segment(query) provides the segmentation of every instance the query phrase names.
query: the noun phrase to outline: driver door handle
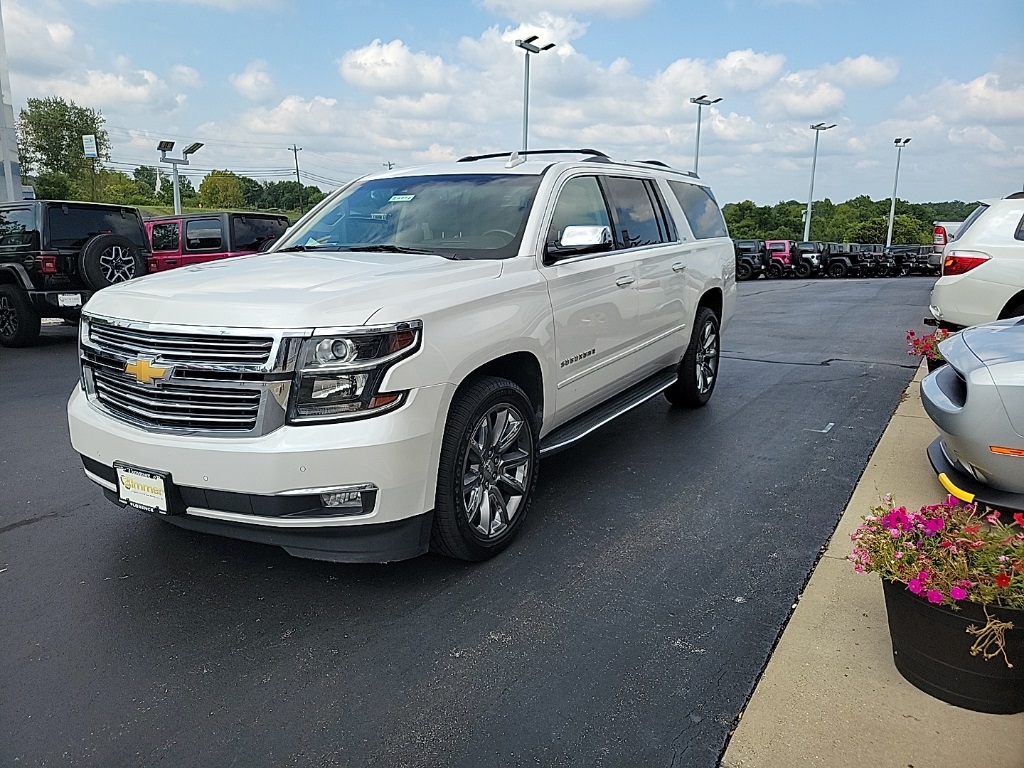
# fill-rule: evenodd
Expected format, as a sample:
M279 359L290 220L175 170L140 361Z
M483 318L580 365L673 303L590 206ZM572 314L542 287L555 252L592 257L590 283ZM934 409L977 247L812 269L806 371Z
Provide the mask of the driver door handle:
M684 272L688 266L682 262L678 262L673 264L671 268L673 272L680 273Z
M616 285L619 287L625 287L630 285L635 282L635 278L632 276L624 276L616 279Z

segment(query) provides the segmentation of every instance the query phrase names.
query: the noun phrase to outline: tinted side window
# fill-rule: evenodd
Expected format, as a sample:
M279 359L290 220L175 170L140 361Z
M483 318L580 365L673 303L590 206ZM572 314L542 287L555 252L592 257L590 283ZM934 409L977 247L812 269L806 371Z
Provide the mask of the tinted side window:
M1014 236L1016 240L1024 241L1024 216L1019 223Z
M616 223L615 236L618 246L625 248L630 248L658 244L666 241L665 227L648 186L644 180L618 177L609 177L605 180Z
M149 245L140 219L134 209L124 209L120 211L111 211L77 207L69 205L49 208L47 218L49 233L49 245L58 248L81 248L90 238L100 234L114 234L119 235L145 250L149 250Z
M34 217L32 211L26 208L0 211L0 246L20 246L31 245L34 223Z
M669 185L689 222L694 235L697 239L702 239L718 237L727 237L728 233L724 218L718 205L710 189L697 185L684 182L670 181Z
M179 222L168 222L164 223L155 224L152 229L152 237L153 249L156 251L176 251L179 249L180 237Z
M231 216L233 250L257 251L264 241L280 237L286 229L286 225L282 221L273 219L241 216Z
M189 251L209 251L223 249L223 230L221 221L217 219L197 219L187 221L185 229L186 246Z
M559 243L563 230L568 226L611 226L607 209L597 178L592 176L572 178L564 185L557 200L548 233L548 243Z

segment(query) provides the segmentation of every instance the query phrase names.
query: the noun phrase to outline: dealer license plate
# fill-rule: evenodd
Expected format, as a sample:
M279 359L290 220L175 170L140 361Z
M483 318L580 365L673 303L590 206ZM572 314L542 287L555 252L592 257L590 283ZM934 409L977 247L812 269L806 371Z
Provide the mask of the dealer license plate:
M119 497L122 502L145 511L163 514L168 514L167 498L164 475L156 472L120 464L115 464L118 480L118 487Z

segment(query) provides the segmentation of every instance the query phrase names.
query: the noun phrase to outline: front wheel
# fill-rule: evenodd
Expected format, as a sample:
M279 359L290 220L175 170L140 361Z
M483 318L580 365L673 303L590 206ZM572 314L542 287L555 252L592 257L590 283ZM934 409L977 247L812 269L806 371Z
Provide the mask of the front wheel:
M674 406L694 408L705 406L710 399L717 382L720 354L720 332L719 319L709 307L699 307L689 345L679 366L677 380L665 392L666 399Z
M477 561L492 557L507 547L523 524L532 499L539 459L536 420L533 407L523 390L511 380L495 377L481 377L467 384L456 396L451 407L442 444L435 501L434 525L431 537L431 549L441 554L464 560Z

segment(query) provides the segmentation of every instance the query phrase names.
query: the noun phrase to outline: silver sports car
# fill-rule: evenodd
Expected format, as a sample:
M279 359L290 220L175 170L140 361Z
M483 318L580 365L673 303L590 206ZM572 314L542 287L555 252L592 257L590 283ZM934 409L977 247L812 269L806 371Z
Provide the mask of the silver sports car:
M1006 511L1024 510L1024 320L1015 318L969 328L940 343L939 350L947 362L921 381L921 397L926 411L941 434L928 448L929 459L943 486L953 495L967 502L975 502Z

